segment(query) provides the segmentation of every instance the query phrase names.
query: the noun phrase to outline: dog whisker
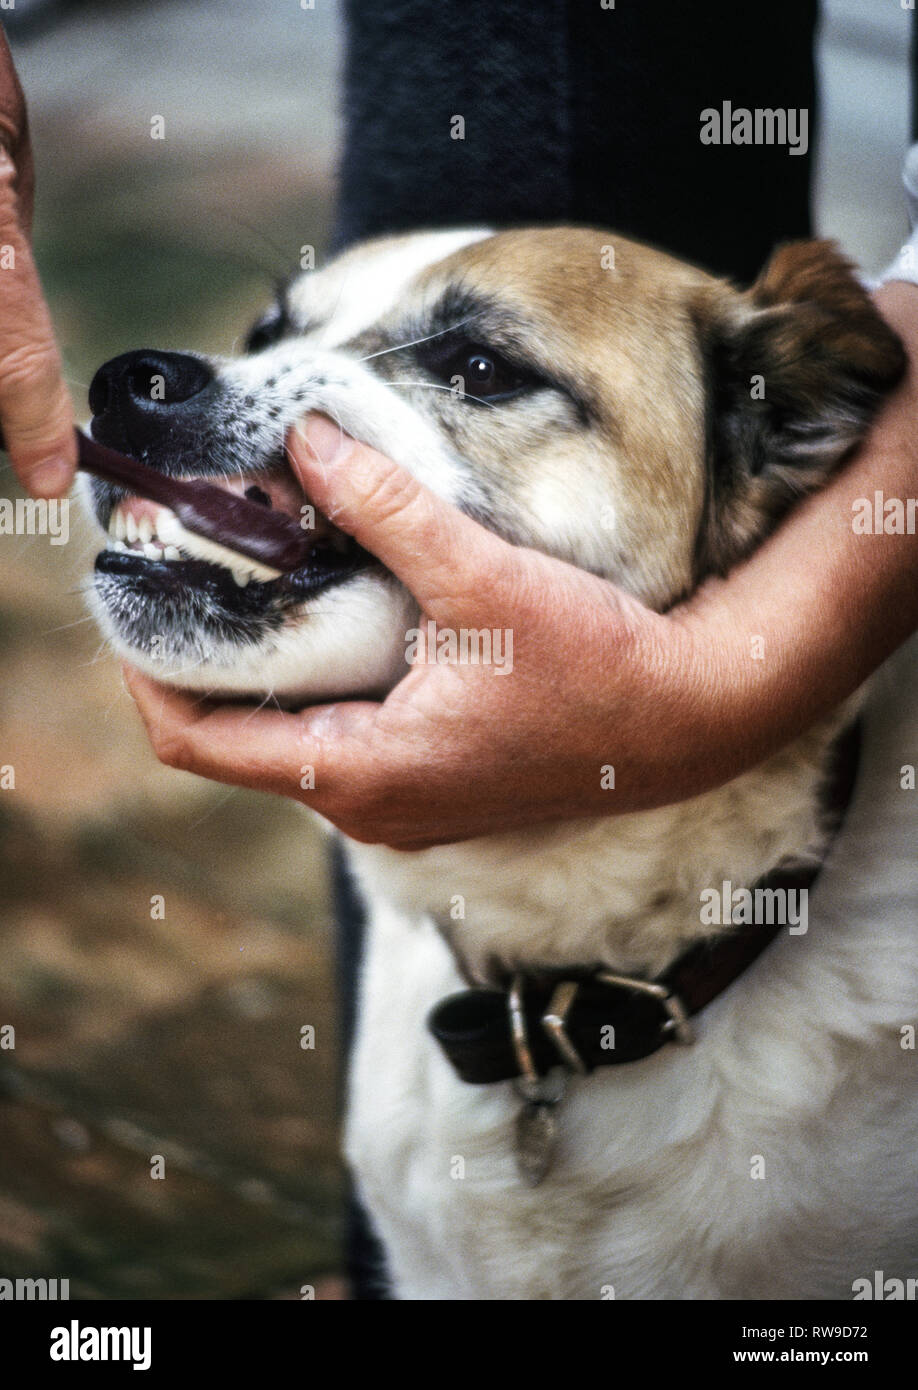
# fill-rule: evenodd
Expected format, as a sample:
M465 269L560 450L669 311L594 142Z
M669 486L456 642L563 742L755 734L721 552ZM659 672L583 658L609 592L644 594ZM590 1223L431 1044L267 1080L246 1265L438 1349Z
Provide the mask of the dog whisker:
M90 614L67 623L45 630L38 635L45 637L67 630L76 626L95 621L94 616Z
M273 697L273 689L265 695L258 705L253 708L243 721L246 724L266 706Z
M114 656L115 649L113 644L109 638L105 638L100 644L96 651L91 659L85 662L79 663L79 669L86 669L96 664L107 651L111 651Z
M238 793L240 788L233 786L226 789L225 794L221 797L200 816L189 823L189 829L193 829L197 828L225 806L229 799Z
M424 389L441 390L457 396L462 400L471 400L491 408L496 408L494 402L476 396L468 392L457 392L454 387L448 386L438 383L408 380L397 382L387 382L387 385L395 387L416 387Z
M478 310L466 317L466 318L428 335L398 344L357 359L358 362L363 363L393 352L399 351L428 342L457 330L481 315L485 310Z

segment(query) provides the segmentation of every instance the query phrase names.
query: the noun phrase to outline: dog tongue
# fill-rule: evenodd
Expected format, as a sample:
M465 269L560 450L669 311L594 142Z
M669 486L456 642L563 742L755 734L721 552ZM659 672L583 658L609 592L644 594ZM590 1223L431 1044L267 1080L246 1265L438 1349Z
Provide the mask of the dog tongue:
M247 504L294 520L313 542L328 539L334 541L341 538L341 532L327 517L312 506L292 473L281 465L270 473L247 474L242 473L232 477L207 478L208 483L220 490L245 499Z
M307 499L291 473L285 469L278 469L268 474L240 474L233 477L213 477L206 479L210 484L222 490L244 497L255 505L266 508L293 518L300 524L303 516L302 508L307 503Z

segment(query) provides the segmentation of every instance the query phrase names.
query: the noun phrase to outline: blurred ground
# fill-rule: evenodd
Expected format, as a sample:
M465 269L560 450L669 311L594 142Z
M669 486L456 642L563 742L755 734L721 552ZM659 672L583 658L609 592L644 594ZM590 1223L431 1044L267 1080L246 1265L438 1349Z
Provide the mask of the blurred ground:
M322 842L304 813L274 798L216 787L156 765L109 654L100 650L81 597L94 543L73 508L74 539L59 549L43 538L4 537L0 546L0 764L15 767L15 789L0 790L0 1025L15 1025L15 1050L0 1050L0 1277L69 1277L74 1297L294 1297L310 1282L326 1297L339 1293L340 1178L328 899ZM11 38L31 107L38 170L37 251L81 415L90 376L105 357L143 345L228 351L305 243L322 248L328 226L338 128L335 110L340 44L336 4L322 0L306 11L293 0L53 4L45 28ZM908 17L895 4L866 8L855 0L830 0L821 52L826 130L817 202L820 227L872 268L891 255L903 226L897 174L907 130L904 42ZM299 1048L302 1025L316 1028L315 1050ZM149 138L154 115L165 117L166 140ZM150 1159L166 1158L165 1180L150 1179ZM150 917L154 894L165 899L164 919ZM0 492L18 495L7 472Z
M73 1297L297 1297L303 1283L335 1296L340 1224L336 1054L325 855L315 828L304 812L275 798L221 788L158 767L141 734L114 661L100 647L80 595L95 545L75 506L71 544L53 548L45 537L4 537L0 550L0 653L4 676L0 721L0 763L15 767L15 789L0 792L0 1024L15 1025L15 1051L0 1050L0 1276L69 1276ZM321 249L328 221L336 141L335 80L339 50L334 8L320 0L317 9L221 2L76 6L54 27L11 42L30 102L39 180L37 251L79 411L86 416L86 386L99 362L121 350L147 344L228 352L307 242ZM165 141L150 140L152 115L165 116ZM151 1180L150 1158L165 1156L166 1179ZM315 1050L299 1047L303 1024L316 1029ZM164 920L151 919L151 896L165 898ZM18 495L5 473L3 495Z

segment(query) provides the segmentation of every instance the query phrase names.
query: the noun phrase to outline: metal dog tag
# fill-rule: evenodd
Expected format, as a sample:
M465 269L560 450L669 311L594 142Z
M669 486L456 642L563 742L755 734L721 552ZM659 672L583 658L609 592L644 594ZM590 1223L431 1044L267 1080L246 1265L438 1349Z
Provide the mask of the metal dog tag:
M535 1066L527 1032L527 1023L524 1008L524 981L522 975L516 974L507 995L511 1035L520 1073L515 1082L515 1088L524 1103L517 1115L515 1127L515 1151L518 1174L528 1186L535 1187L543 1181L550 1169L554 1155L558 1126L554 1110L563 1095L567 1082L567 1073L563 1067L555 1068L545 1076L540 1077Z
M528 1186L535 1187L541 1183L549 1171L552 1163L557 1135L557 1120L554 1110L557 1101L529 1100L523 1105L516 1118L516 1161L519 1174Z

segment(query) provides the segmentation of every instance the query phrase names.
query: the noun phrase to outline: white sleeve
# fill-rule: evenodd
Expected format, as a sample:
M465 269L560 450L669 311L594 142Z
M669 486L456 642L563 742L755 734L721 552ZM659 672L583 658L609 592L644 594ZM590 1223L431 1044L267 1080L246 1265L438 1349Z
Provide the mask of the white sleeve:
M874 289L890 281L906 281L918 285L918 142L909 149L904 162L902 176L911 234L889 266L874 280L863 278L867 288Z
M855 790L844 821L811 894L811 919L832 924L849 937L853 953L895 943L897 949L915 962L918 985L918 797L915 770L918 759L918 635L914 635L884 664L872 679L868 698L862 713L863 739Z

